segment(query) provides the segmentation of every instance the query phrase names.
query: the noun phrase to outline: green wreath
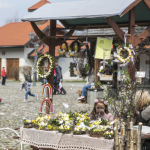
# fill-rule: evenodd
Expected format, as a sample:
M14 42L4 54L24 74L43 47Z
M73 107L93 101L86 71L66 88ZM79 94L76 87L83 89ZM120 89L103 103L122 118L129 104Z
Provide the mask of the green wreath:
M43 55L38 59L37 64L37 68L36 66L38 74L41 78L47 78L52 75L54 68L54 58L49 54L45 54ZM40 70L40 65L41 65L44 59L45 59L48 58L49 60L49 65L50 63L49 68L49 69L47 73L43 73L41 69Z

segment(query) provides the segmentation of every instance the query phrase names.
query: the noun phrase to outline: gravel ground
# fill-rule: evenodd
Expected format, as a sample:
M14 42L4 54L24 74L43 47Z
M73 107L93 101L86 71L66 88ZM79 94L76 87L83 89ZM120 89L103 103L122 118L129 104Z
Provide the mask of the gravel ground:
M20 89L21 83L19 82L15 82L7 81L5 86L0 85L0 98L2 98L2 102L0 104L0 128L4 128L8 127L12 129L15 129L16 127L20 127L23 125L23 121L22 123L24 117L28 119L33 119L37 118L39 112L42 99L42 89L43 87L39 81L37 85L32 87L32 93L34 94L38 94L38 100L37 100L33 97L29 96L28 98L28 102L27 103L23 103L25 93L24 89L21 93ZM54 95L53 99L54 103L54 109L55 113L59 112L60 111L65 111L62 104L66 102L69 106L69 107L67 111L71 110L73 111L77 110L78 111L86 111L89 113L91 112L92 108L87 104L78 103L77 99L78 97L77 90L82 89L82 88L85 83L77 83L65 82L67 83L63 83L63 87L66 89L67 93L66 95ZM0 131L0 150L8 149L15 150L20 150L20 145L19 140L12 139L12 137L17 135L14 132L7 130L3 131ZM23 149L26 150L31 150L31 148L27 145L23 145ZM17 132L19 133L19 129Z

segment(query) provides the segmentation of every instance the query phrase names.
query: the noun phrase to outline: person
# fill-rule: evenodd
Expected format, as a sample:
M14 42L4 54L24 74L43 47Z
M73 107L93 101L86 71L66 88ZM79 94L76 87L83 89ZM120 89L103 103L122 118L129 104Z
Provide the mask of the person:
M93 120L99 120L101 118L105 119L103 120L108 120L109 122L113 121L113 117L111 113L109 113L108 108L107 102L102 100L96 99L94 101L94 107L90 115L90 121Z
M54 76L54 84L53 89L54 87L54 91L53 95L57 94L56 93L57 91L60 95L61 94L58 88L56 87L58 87L60 82L62 82L62 68L56 63L55 62ZM62 87L59 89L62 90L63 93L66 94L66 92L64 88Z
M1 73L2 79L2 85L5 85L6 78L7 76L6 75L5 68L4 66Z
M2 100L2 99L1 97L0 100L0 104Z
M23 82L21 87L20 90L21 92L24 87L26 92L25 95L24 103L25 102L27 102L28 95L35 97L37 99L38 99L38 95L35 96L35 95L31 93L31 89L32 87L31 83L30 83L23 79L22 82Z
M79 100L86 100L87 94L87 89L90 88L91 88L93 82L94 83L95 82L94 71L89 78L89 82L85 84L87 85L83 86L82 90L82 94L81 95L78 99Z
M133 115L133 123L134 125L138 125L141 121L142 123L142 130L145 126L149 126L150 128L150 98L149 93L150 92L146 91L141 90L141 91L136 92L135 101L136 99L136 109ZM146 138L143 144L144 150L149 150L150 148L150 138Z

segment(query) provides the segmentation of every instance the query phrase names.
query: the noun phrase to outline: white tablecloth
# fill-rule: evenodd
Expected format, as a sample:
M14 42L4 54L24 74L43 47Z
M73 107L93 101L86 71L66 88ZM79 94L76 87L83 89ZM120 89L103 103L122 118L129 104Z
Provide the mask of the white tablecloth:
M91 137L88 135L78 135L66 134L62 134L56 131L47 131L39 130L32 128L30 129L21 127L20 130L21 137L20 140L21 140L23 144L31 145L36 147L39 148L49 148L61 150L101 150L113 150L114 142L114 141L112 138L111 140L102 138L95 138Z

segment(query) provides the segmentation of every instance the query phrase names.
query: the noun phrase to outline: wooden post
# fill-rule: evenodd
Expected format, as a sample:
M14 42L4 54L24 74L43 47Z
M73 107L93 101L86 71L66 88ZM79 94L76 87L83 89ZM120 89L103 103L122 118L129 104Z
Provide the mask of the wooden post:
M137 150L141 150L141 133L142 127L142 123L140 122L138 126L137 140Z
M97 70L99 70L99 65L100 67L99 60L97 59L95 59L95 66L94 64L95 68L95 81L98 80L96 81L100 81L100 77L97 76ZM97 84L95 88L98 88Z
M56 20L50 20L50 36L56 36ZM50 39L49 54L54 57L55 60L55 39L51 38L53 39ZM49 84L51 85L53 91L53 72L52 75L47 79ZM50 106L48 102L46 102L46 113L49 113L50 109ZM51 100L52 102L52 99Z
M128 34L131 34L130 41L129 42L134 45L134 44L135 40L134 42L135 32L135 26L134 28L135 24L135 7L133 7L129 12L129 21Z
M114 132L115 136L114 140L116 141L114 141L115 145L115 150L119 150L119 143L118 130L118 121L116 119L114 126Z
M130 123L129 125L130 121L130 116L127 116L127 128L126 126L127 130L127 140L126 149L129 150L130 146L129 144L130 140Z
M130 122L130 150L133 150L133 122Z
M56 36L56 20L50 20L50 36ZM55 58L55 39L51 38L53 39L50 39L50 45L49 50L49 54ZM48 82L51 86L53 90L53 72L52 74L48 80Z
M137 129L134 129L134 150L137 150Z
M135 7L133 8L129 11L129 22L128 33L131 34L130 40L127 42L129 42L134 45L135 45L135 27L134 29L135 23ZM130 60L130 64L127 68L127 70L131 78L132 82L134 82L135 78L135 66Z
M49 114L50 110L50 105L47 101L46 103L46 114ZM46 89L46 98L50 99L49 98L49 91L47 87Z

